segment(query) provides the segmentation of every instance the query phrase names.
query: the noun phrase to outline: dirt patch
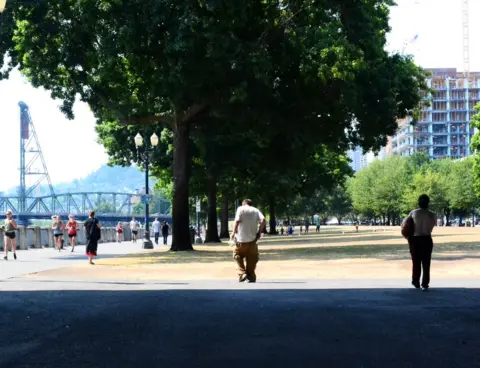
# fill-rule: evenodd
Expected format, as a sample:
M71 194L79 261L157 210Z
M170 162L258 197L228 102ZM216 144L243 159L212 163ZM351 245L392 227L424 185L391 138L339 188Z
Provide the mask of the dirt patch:
M290 237L282 236L272 236L263 238L259 244L260 252L260 261L257 276L266 278L408 278L410 271L410 264L408 246L405 240L400 236L398 228L380 228L363 230L357 233L352 229L337 227L322 232ZM83 265L37 273L28 277L44 277L88 279L160 280L167 279L177 280L200 279L229 279L235 276L234 262L232 258L232 247L225 244L208 244L195 247L196 252L170 252L166 250L159 250L109 259L98 259L95 266ZM480 277L480 228L436 228L434 240L435 244L432 277L452 278L459 277Z

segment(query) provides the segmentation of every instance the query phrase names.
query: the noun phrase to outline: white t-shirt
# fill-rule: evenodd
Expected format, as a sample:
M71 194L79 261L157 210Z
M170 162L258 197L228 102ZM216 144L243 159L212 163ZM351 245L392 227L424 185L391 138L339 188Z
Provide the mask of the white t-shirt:
M239 223L238 227L238 231L236 235L237 242L242 243L253 242L256 238L259 223L265 219L264 215L256 208L252 206L245 205L238 208L236 214L235 221Z
M154 221L152 225L153 225L154 234L155 233L159 233L160 231L160 222L158 221Z
M131 221L130 223L130 227L132 231L137 231L140 226L139 222L137 221Z

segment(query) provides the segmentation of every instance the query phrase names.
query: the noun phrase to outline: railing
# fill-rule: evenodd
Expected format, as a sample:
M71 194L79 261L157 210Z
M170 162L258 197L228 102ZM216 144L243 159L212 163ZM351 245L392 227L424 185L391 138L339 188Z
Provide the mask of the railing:
M36 227L25 227L19 226L16 235L17 249L22 249L24 250L34 248L54 247L54 242L53 229ZM115 242L117 241L115 228L101 228L101 236L100 243ZM82 226L77 232L77 244L81 245L86 244L86 238L85 231ZM125 228L123 230L123 235L124 241L131 241L131 232ZM4 231L0 229L0 248L4 250ZM64 236L65 244L68 245L69 239L67 230L64 230ZM140 229L136 239L142 239L144 235L144 229Z

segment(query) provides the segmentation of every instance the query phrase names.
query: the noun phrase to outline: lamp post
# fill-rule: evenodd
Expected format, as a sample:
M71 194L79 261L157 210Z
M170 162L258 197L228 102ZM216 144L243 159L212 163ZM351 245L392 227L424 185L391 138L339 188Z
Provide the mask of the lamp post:
M137 155L138 159L142 162L145 170L145 198L144 202L145 208L145 229L143 243L143 249L154 249L153 244L150 238L149 223L149 200L150 202L149 193L149 166L150 154L155 148L158 144L159 140L158 136L154 133L150 138L151 147L145 146L141 153L141 149L144 145L144 141L142 136L138 132L134 139L137 151Z

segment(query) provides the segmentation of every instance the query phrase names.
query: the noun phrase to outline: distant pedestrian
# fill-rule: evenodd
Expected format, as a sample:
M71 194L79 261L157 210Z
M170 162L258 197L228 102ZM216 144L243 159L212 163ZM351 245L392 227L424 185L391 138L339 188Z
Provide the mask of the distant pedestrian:
M163 244L166 245L167 245L168 241L169 231L169 226L167 222L164 222L164 223L161 230L162 230Z
M69 215L69 221L67 224L67 228L68 236L70 240L71 250L71 252L74 252L74 250L76 243L77 236L78 224L75 219L74 215Z
M305 233L308 234L309 232L309 228L310 224L307 222L305 225Z
M429 289L431 257L433 248L433 241L431 235L433 229L436 223L436 217L433 212L428 210L430 199L425 193L419 197L418 202L419 208L412 211L402 223L402 234L407 233L411 233L408 238L412 262L412 285L416 288L421 288L425 291ZM420 277L423 269L423 275L421 285L420 282Z
M6 217L3 228L4 230L4 260L8 261L8 253L9 247L11 247L13 254L14 259L17 260L16 249L16 235L15 230L17 230L17 225L15 219L13 218L13 214L11 210L7 210Z
M287 236L290 235L292 235L293 232L292 227L293 226L289 225L287 227Z
M86 255L88 256L90 265L94 265L93 261L93 257L97 255L98 241L101 237L101 226L99 222L95 217L95 212L90 210L89 214L89 218L84 224L87 241L86 251Z
M300 225L300 235L303 231L303 225Z
M263 229L266 225L266 221L264 216L257 208L253 207L251 199L245 199L237 210L235 220L234 229L231 236L232 242L236 237L236 245L233 256L237 263L237 269L239 277L239 282L243 282L247 279L250 284L256 282L256 274L255 272L259 257L257 241L261 236ZM246 267L243 260L246 259Z
M55 243L56 249L60 252L62 248L62 246L63 234L65 229L65 225L61 220L60 216L53 216L52 219L53 221L52 226Z
M281 226L280 231L281 235L284 235L284 228L285 227Z
M131 230L132 239L132 243L136 243L137 240L138 230L140 226L140 223L135 219L137 218L133 217L131 223L130 221L129 226Z
M318 222L316 225L316 233L319 233L320 231L320 225Z
M123 229L121 221L120 223L119 221L116 227L116 231L117 239L118 243L121 243L123 240Z
M156 217L152 225L154 234L154 240L156 245L158 245L158 243L160 232L160 227L161 223L159 221Z

